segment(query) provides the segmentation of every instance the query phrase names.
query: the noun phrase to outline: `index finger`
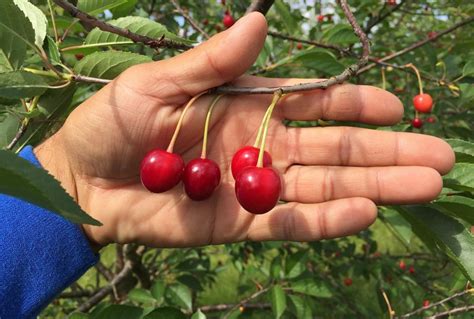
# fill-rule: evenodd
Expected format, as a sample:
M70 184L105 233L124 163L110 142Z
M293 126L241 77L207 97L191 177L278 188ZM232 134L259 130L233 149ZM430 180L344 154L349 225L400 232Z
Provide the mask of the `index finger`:
M314 120L321 119L325 120L354 121L370 124L379 125L391 125L395 124L401 120L403 116L403 105L397 97L389 92L373 86L348 84L332 85L327 89L320 89L302 92L292 93L284 97L281 101L278 107L283 117L290 120ZM242 86L265 86L274 87L299 84L305 82L315 82L319 80L299 79L276 79L248 76L236 80L235 85Z

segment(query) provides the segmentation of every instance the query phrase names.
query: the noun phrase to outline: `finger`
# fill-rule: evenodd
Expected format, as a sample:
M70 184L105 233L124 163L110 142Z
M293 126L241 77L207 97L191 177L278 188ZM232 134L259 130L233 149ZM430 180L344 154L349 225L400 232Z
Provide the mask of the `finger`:
M267 214L256 216L248 230L248 239L257 241L272 240L311 241L345 236L355 234L364 229L374 222L377 214L377 208L373 202L365 198L348 198L317 204L307 204L291 203L280 205Z
M338 199L354 197L366 197L379 204L404 204L428 202L436 198L442 188L442 179L438 172L431 168L425 167L378 167L370 168L348 167L333 167L321 166L317 167L293 166L283 175L284 181L284 188L282 194L282 200L305 203L315 203Z
M201 92L230 81L243 74L255 61L263 46L267 30L266 20L262 14L255 12L243 17L231 28L214 36L209 40L198 46L173 58L163 61L143 64L133 67L134 72L127 72L129 76L134 78L134 82L128 79L130 83L135 82L134 86L139 87L142 92L162 98L164 93L169 94L193 96Z
M411 133L390 132L348 127L318 127L314 128L287 128L288 136L284 137L287 144L287 152L290 163L309 165L354 166L423 166L432 167L442 174L446 173L453 167L455 159L454 154L450 146L442 140L431 136Z
M346 121L357 121L370 124L381 125L391 125L399 122L402 118L404 109L400 100L394 95L389 92L376 87L362 85L345 84L341 85L335 85L323 90L318 90L294 93L288 95L282 99L278 107L281 112L283 117L290 120L315 120L320 119ZM273 86L292 85L304 82L315 82L321 80L295 79L277 79L250 77L244 77L236 83L243 86L251 85L254 86Z

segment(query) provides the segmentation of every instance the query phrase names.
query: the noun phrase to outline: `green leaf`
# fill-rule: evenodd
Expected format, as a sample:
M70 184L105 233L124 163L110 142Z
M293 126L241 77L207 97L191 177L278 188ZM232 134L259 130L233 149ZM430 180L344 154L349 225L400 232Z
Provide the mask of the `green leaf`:
M138 0L127 0L125 3L121 4L110 10L112 13L114 18L117 18L125 16L129 14L134 9L136 4L137 4Z
M34 42L38 47L42 47L45 38L47 33L48 22L46 17L40 9L31 3L27 0L13 0L16 5L26 16L31 23L34 30L35 38Z
M290 299L292 305L293 311L292 311L296 318L301 319L311 319L313 318L312 311L311 307L309 306L308 302L305 301L303 297L295 295L289 295L289 299Z
M167 293L172 301L177 305L186 309L187 310L192 310L192 296L191 291L187 286L180 284L176 284L169 286L167 289Z
M129 16L109 21L110 24L130 31L138 34L156 39L161 39L163 36L168 39L178 43L187 44L192 44L192 41L181 38L170 32L167 29L164 25L146 18L134 16ZM87 36L85 40L85 46L94 46L127 45L134 44L134 42L127 38L95 28Z
M31 73L24 71L11 71L13 72L1 73L0 76L0 97L15 99L28 97L32 97L43 94L48 88L49 86L44 77Z
M49 59L52 63L53 65L57 65L61 63L61 57L59 49L57 45L54 40L49 36L47 36L47 52Z
M283 289L280 285L274 285L270 291L272 308L274 316L276 319L280 318L286 309L287 304L286 303L286 297L285 293Z
M290 34L294 34L299 28L298 22L295 20L293 14L291 13L291 9L289 5L285 3L281 0L276 0L274 4L274 6L278 14L280 15L281 19L285 25L287 30Z
M345 24L338 24L326 30L323 35L324 42L335 44L346 45L353 44L359 42L358 37L354 33L353 29L349 25Z
M409 247L413 233L411 225L400 215L398 211L387 207L381 207L380 209L383 214L379 214L379 217L382 222L400 241L404 243L406 247Z
M205 314L199 309L192 315L191 319L205 319L207 318Z
M290 278L294 278L298 276L306 270L306 265L305 267L304 262L306 255L306 251L300 251L293 254L291 254L287 257L286 262L286 277Z
M143 309L137 307L125 305L111 305L101 310L97 315L92 316L92 319L112 319L110 318L117 319L140 319L143 313Z
M0 73L8 72L13 71L13 68L10 62L2 49L0 49Z
M35 38L35 33L29 20L19 8L14 4L12 0L2 0L0 3L0 48L4 53L10 62L13 69L18 69L22 64L26 55L27 46L34 46Z
M436 245L442 251L456 264L469 280L473 281L474 275L474 238L470 231L463 226L459 221L433 208L424 206L407 206L398 208L404 217L411 223L415 232L424 242L428 242L430 246Z
M153 297L157 300L163 298L166 286L165 286L164 282L160 281L156 281L153 285L151 289L151 293Z
M0 149L5 148L12 140L15 136L20 126L21 119L18 115L14 113L14 110L22 108L16 106L12 107L6 107L4 108L11 111L9 112L0 112ZM0 106L2 108L5 106Z
M129 52L111 51L104 52L98 52L88 55L85 57L75 65L74 69L77 74L106 79L112 79L131 66L142 63L150 62L153 61L149 57Z
M453 149L455 153L456 157L456 161L457 163L461 162L465 162L474 163L474 143L468 141L457 139L446 139L446 143L447 141Z
M467 191L474 192L474 164L468 163L456 163L452 171L443 178L444 182L444 186L457 190L463 190Z
M91 317L87 314L83 313L73 313L66 318L71 319L88 319Z
M474 60L469 60L464 66L463 71L463 75L464 77L469 76L473 76L474 74Z
M321 298L332 298L332 293L325 283L321 282L316 282L311 279L305 279L303 280L299 280L291 284L291 289L295 292L301 293L303 294Z
M132 301L134 301L140 303L153 303L157 300L152 296L151 292L145 289L141 288L133 288L128 294L128 298Z
M445 196L437 200L433 203L435 206L439 206L445 209L450 213L463 220L464 220L474 226L474 199L467 197L454 195L452 196Z
M106 10L109 10L119 6L127 2L127 0L78 0L77 2L77 6L80 10L88 13L91 15L97 15L102 13Z
M187 317L178 309L171 307L162 307L154 310L142 318L145 319L186 319Z
M100 223L85 213L81 209L60 185L58 181L55 179L44 170L35 166L30 162L7 151L0 151L0 192L9 195L20 198L42 207L56 213L73 222L97 225L101 225Z
M307 50L297 53L294 57L295 62L298 62L302 67L312 69L329 74L333 75L341 73L345 68L345 66L339 62L333 54L327 50L319 48L312 48L314 49Z

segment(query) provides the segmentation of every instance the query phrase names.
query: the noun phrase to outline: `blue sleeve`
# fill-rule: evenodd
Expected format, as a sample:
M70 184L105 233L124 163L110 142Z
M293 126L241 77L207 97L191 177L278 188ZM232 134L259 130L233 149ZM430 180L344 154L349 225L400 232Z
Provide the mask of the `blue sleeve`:
M88 242L80 227L49 211L16 198L0 194L0 319L33 318L56 296L63 290L79 278L84 272L98 261L98 256L92 251ZM41 166L34 154L31 147L26 147L19 155L37 166Z

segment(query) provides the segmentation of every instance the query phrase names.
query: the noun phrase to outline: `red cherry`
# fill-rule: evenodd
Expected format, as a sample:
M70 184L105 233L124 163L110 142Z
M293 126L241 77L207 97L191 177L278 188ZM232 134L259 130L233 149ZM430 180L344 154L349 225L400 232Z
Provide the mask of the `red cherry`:
M235 188L236 197L243 208L253 214L263 214L274 208L278 201L280 196L281 186L281 182L279 174L272 167L254 167L256 166L243 169L236 179Z
M146 154L141 163L140 170L140 175L142 183L149 191L156 193L160 193L168 191L180 182L184 169L184 162L180 155L159 149L155 149Z
M80 53L76 54L75 53L75 58L79 61L84 58L84 54Z
M234 18L228 13L225 13L223 19L223 23L226 28L230 28L235 22Z
M387 0L387 4L392 6L396 5L396 0Z
M186 166L184 170L183 180L185 192L192 200L199 201L209 198L219 184L221 175L219 167L213 160L200 158L197 158L190 161Z
M348 277L349 278L345 278L344 281L344 285L347 286L351 286L353 284L353 280L352 279Z
M427 32L429 33L427 34L429 39L432 39L437 36L437 33L433 31L429 31L431 32Z
M430 305L430 301L428 300L424 300L423 303L423 307L428 307Z
M251 166L256 166L258 161L259 149L255 147L251 146L245 146L236 152L233 157L231 164L231 169L234 180L244 168ZM265 151L263 158L263 167L270 167L272 164L272 159L269 153Z
M425 94L420 94L416 95L413 99L413 103L416 110L423 113L428 113L431 111L433 102L432 98L429 94L423 93Z
M407 270L406 269L406 265L404 261L402 259L399 263L399 268L403 271Z
M323 22L325 17L323 16L325 15L318 15L317 18L318 22L321 22L319 23Z
M414 274L415 273L415 269L413 265L409 267L409 272L410 274Z
M296 46L298 50L302 50L303 48L303 47L302 43L297 43L297 46Z
M206 26L209 24L209 20L207 19L203 19L202 22L203 25Z
M419 118L414 118L412 121L412 126L415 128L421 128L423 125L423 121Z
M428 117L426 121L429 123L435 123L436 122L436 118L431 116L429 117Z

